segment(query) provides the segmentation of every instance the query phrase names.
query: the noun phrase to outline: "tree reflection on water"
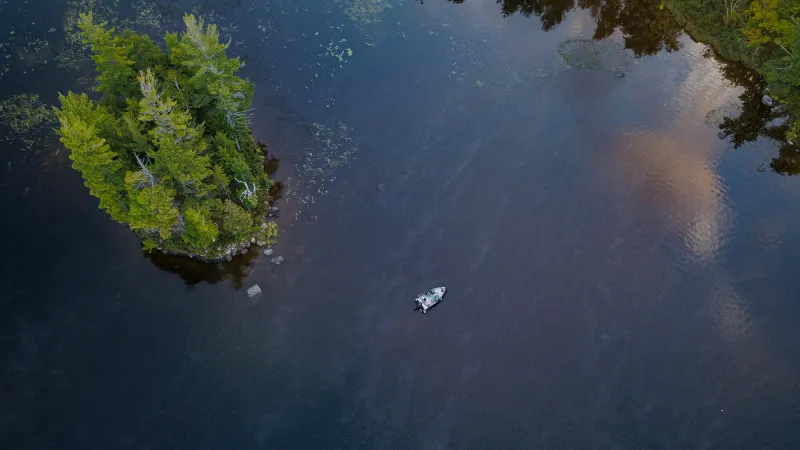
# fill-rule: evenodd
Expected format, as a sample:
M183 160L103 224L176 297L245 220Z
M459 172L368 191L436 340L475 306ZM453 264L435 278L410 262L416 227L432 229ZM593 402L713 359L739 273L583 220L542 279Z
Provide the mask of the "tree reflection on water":
M518 13L527 17L534 16L540 19L544 32L554 28L564 20L568 12L576 8L588 10L595 21L596 27L593 39L603 39L609 37L618 29L621 31L627 48L634 52L637 56L653 55L663 50L671 52L680 49L678 38L683 30L668 11L660 8L660 3L654 0L631 1L611 0L497 0L504 18ZM453 3L460 4L465 0L449 0Z
M596 25L592 38L598 40L608 38L618 29L622 35L625 48L631 50L636 57L654 55L662 51L672 52L680 49L679 38L683 30L660 0L627 1L623 0L496 0L504 17L520 14L526 17L534 16L538 18L544 31L551 31L564 20L568 12L576 8L584 9L589 12ZM724 60L709 48L705 56L716 59L725 78L733 85L744 89L740 97L742 104L738 115L724 117L718 125L725 138L731 139L734 149L760 138L772 139L781 144L778 154L769 165L775 173L792 176L800 173L800 154L796 146L786 141L785 111L779 107L770 107L761 102L767 85L761 75L738 62ZM448 0L453 3L460 4L465 0Z
M244 281L261 252L259 248L254 246L245 254L234 257L231 262L223 262L215 264L211 264L183 256L168 255L160 252L149 252L143 251L145 257L159 269L176 274L190 287L201 283L216 284L223 281L230 280L238 290L244 286Z

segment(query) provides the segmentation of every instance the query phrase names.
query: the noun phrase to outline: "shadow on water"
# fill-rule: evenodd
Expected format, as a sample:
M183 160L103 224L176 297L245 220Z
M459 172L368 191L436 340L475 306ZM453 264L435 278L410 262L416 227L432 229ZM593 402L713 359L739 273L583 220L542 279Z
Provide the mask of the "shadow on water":
M194 286L201 283L215 284L230 280L238 290L243 287L244 281L252 268L261 251L258 247L251 247L245 254L236 256L229 262L210 264L186 257L170 255L158 252L143 252L144 257L161 270L176 274L182 279L187 286Z

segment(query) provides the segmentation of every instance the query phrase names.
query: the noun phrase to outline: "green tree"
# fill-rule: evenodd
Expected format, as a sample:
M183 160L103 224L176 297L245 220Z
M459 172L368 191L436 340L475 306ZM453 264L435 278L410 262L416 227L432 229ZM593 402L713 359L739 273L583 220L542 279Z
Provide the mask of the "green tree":
M61 97L62 108L56 111L61 139L70 151L74 167L81 172L91 193L100 199L100 204L114 219L126 223L141 236L145 249L163 248L173 252L212 256L218 240L227 245L248 237L258 205L271 183L264 170L263 155L249 132L248 114L253 91L253 84L235 75L241 64L238 59L225 56L228 44L219 42L219 33L214 25L205 26L201 18L185 15L186 32L166 35L166 53L148 37L126 30L120 33L94 22L91 13L81 16L79 24L84 42L91 48L98 73L98 90L102 96L99 106L86 96L70 93Z
M230 181L223 168L219 164L214 164L212 170L213 174L213 178L217 186L225 195L229 197L228 190L230 186Z
M224 204L223 215L223 231L235 241L239 241L247 237L251 231L253 224L252 217L243 208L227 199Z
M78 95L70 92L67 96L60 95L62 110L56 110L60 125L58 132L61 141L70 151L70 157L73 161L73 167L81 173L91 194L100 199L100 207L109 213L112 218L120 222L125 222L127 217L126 206L124 202L123 164L117 157L117 153L112 151L106 140L98 135L98 130L107 126L114 120L104 108L93 105L86 95Z
M79 22L84 44L89 45L92 51L92 58L96 65L98 75L97 79L99 83L97 90L104 94L104 99L110 106L118 106L122 104L127 96L133 94L131 90L131 81L135 79L136 73L133 60L130 56L127 46L122 36L114 35L114 28L106 29L106 23L94 24L92 12L90 12L81 16Z
M217 240L219 231L217 226L212 219L211 212L207 206L203 205L197 207L189 205L185 207L183 211L184 229L182 236L183 242L191 249L198 252L201 252Z
M778 0L754 0L746 12L750 16L744 31L750 45L774 44L790 54L794 43L797 16L800 11L800 3L791 2L786 0L782 2Z
M776 55L765 63L764 68L769 85L774 97L780 100L787 105L795 120L790 126L786 136L794 141L800 138L800 126L797 121L800 115L800 3L788 0L754 0L746 12L750 16L743 32L747 37L749 45L769 47L773 46L778 48Z
M253 181L252 177L251 170L242 154L238 152L233 141L226 136L225 133L220 132L215 135L214 143L216 147L216 158L219 163L225 170L229 178L237 180L241 182L249 182Z
M127 191L130 202L130 210L127 223L135 230L150 231L157 231L161 239L168 239L173 233L173 229L178 222L179 216L178 210L174 205L174 190L152 180L143 172L128 172L125 177Z
M188 111L177 107L177 103L166 95L158 92L154 73L149 69L139 74L138 79L142 95L140 103L141 110L139 120L146 122L151 122L155 125L150 132L156 149L150 155L156 162L157 170L163 172L166 178L186 194L198 197L205 195L209 189L204 182L212 173L209 158L202 155L207 143L202 137L203 131L201 126L191 125L192 118Z

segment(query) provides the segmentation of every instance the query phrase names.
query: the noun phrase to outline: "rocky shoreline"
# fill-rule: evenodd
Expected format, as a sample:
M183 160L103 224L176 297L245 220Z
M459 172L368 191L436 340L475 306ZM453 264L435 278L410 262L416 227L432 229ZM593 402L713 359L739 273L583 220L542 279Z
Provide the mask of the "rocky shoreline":
M214 263L229 262L233 260L233 257L246 254L252 246L265 247L271 252L271 246L276 242L270 235L271 230L277 230L277 224L273 219L277 217L278 207L270 206L265 217L263 219L258 231L253 233L247 238L240 241L215 247L213 250L208 250L204 253L195 253L175 248L168 248L156 247L151 251L157 251L167 255L188 257L206 263ZM146 236L139 236L146 240Z

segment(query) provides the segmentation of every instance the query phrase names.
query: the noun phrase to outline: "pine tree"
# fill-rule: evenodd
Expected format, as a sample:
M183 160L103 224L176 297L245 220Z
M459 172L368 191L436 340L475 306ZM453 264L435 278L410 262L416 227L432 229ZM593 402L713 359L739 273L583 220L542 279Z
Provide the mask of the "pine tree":
M114 28L106 29L106 22L98 24L93 23L93 16L91 12L81 15L79 22L84 44L89 45L92 51L92 56L99 74L97 78L99 83L97 90L104 94L104 99L109 106L119 106L123 104L126 97L132 94L131 87L131 81L135 79L136 73L133 60L129 54L129 49L121 36L114 36Z
M236 150L234 142L229 139L224 133L218 132L215 137L216 153L219 164L224 168L226 173L236 186L234 190L237 196L244 205L251 209L256 207L258 187L257 181L253 176L251 168L241 153Z
M150 131L156 150L150 155L156 162L157 171L163 173L166 179L171 180L174 185L181 188L185 194L200 197L207 193L208 187L204 182L212 173L208 157L201 155L207 145L202 137L203 127L191 125L191 116L188 111L177 106L176 102L163 93L159 93L154 73L149 69L139 74L138 79L142 95L140 103L141 110L139 120L146 122L153 122L155 126Z
M185 228L182 238L184 243L192 250L200 252L207 248L216 241L219 233L218 227L213 221L211 217L211 211L205 204L198 207L190 205L184 208L183 213Z
M227 199L224 204L223 217L223 231L230 237L235 240L240 240L247 237L253 225L252 218L243 208Z
M226 195L224 196L230 197L228 190L230 186L230 180L221 165L214 164L212 169L213 173L213 177L214 181L219 189Z
M173 234L173 229L179 221L179 211L174 205L174 190L149 178L142 170L138 172L128 172L125 177L127 191L130 202L130 208L128 222L132 229L146 231L157 231L161 239L167 239Z
M114 220L125 223L127 216L126 205L124 204L123 165L104 138L98 134L98 130L107 126L114 121L104 108L95 106L86 95L78 95L70 92L67 96L59 95L62 106L62 110L56 110L60 125L58 132L62 143L70 150L70 157L73 161L73 167L81 173L91 194L100 199L100 207L108 212Z
M218 132L215 137L214 142L216 149L217 160L225 170L229 178L249 182L253 181L251 170L243 156L237 150L233 141L227 137L224 133Z

